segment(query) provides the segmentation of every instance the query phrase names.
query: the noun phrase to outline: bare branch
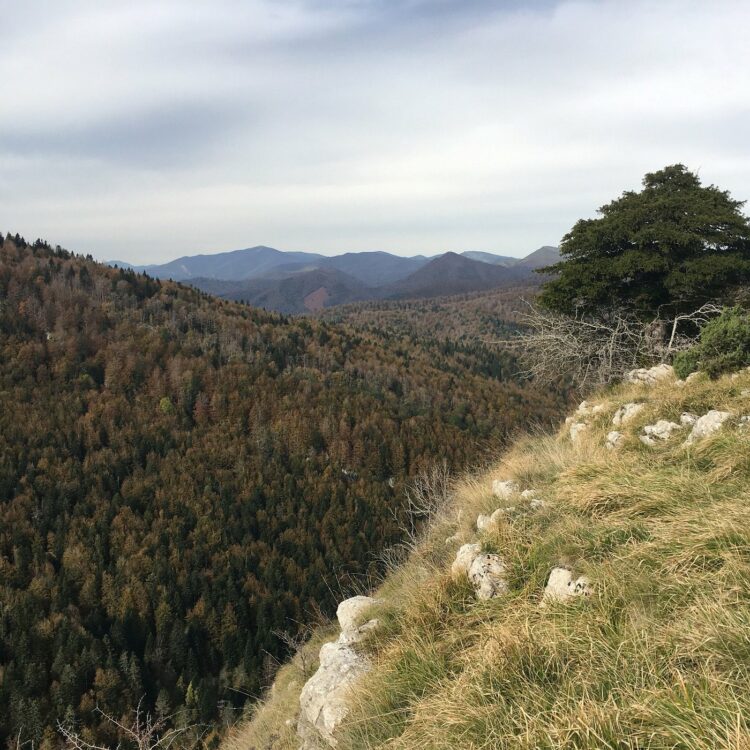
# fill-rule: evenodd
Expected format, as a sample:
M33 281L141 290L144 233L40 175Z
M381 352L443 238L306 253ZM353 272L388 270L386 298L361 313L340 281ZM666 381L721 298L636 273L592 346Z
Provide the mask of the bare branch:
M166 716L154 717L142 708L143 698L141 698L137 706L133 711L132 721L128 724L122 722L97 707L96 712L109 723L115 727L140 750L168 750L178 737L196 728L197 724L176 728L169 728L170 722L177 716L173 714ZM71 750L112 750L112 748L91 743L84 739L70 725L58 722L57 727L64 740L67 747ZM121 747L121 743L117 743L117 750Z

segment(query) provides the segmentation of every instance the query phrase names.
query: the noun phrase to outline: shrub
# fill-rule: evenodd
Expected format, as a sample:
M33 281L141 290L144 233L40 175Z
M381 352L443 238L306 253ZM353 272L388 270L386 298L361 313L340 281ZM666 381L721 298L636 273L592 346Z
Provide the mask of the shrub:
M739 369L750 364L750 313L739 307L726 308L719 316L705 325L700 334L698 342L694 347L675 356L674 365L677 376L683 377L699 368L707 372L710 377L714 378L726 372Z
M673 360L674 371L678 378L684 379L689 375L699 369L699 363L697 351L697 347L690 347L692 348L677 353Z

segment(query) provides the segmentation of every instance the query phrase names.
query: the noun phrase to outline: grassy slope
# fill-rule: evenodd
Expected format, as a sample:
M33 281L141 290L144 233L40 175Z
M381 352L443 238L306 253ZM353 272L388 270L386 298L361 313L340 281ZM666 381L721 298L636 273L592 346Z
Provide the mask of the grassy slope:
M383 625L366 646L375 666L352 697L353 709L338 748L709 748L750 748L750 432L738 428L738 416L750 413L750 399L740 392L750 387L750 372L712 382L702 378L680 389L671 381L652 388L623 385L593 400L607 407L574 446L563 429L559 435L523 438L490 472L457 482L450 507L434 520L424 540L405 563L385 580L379 593L386 601L377 614ZM498 507L489 490L492 478L515 478L522 487L534 487L549 504L542 512L520 512L495 532L478 535L487 550L501 553L511 568L511 594L491 601L476 602L467 582L451 580L449 569L459 542L446 544L446 537L457 532L463 542L478 538L473 525L477 514ZM225 750L296 747L292 725L303 680L298 659L281 670L276 688L251 722L236 729ZM689 427L658 448L642 446L637 437L642 426L663 418L678 420L683 410L702 414L711 408L730 410L737 416L723 430L688 449L681 446ZM595 596L566 605L538 606L548 573L557 564L567 564L595 581ZM603 447L614 411L624 402L644 400L649 405L622 430L628 438L615 453ZM322 636L310 644L310 654L318 650Z

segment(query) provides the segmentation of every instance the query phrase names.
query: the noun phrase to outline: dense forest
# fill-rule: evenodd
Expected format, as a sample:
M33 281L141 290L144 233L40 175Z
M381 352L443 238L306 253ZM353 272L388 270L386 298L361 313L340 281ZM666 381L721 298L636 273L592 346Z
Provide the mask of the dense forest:
M541 391L515 375L513 356L496 347L395 330L364 330L313 319L289 318L218 300L191 288L108 266L38 241L32 245L9 235L0 246L0 742L57 745L56 722L72 722L92 740L116 742L95 707L119 717L142 698L147 709L190 723L228 721L266 685L272 660L285 657L284 645L274 632L331 612L344 586L375 570L375 552L399 540L398 514L409 478L440 460L457 470L498 448L519 425L554 420L564 408L562 395Z
M320 320L349 326L373 333L387 332L403 336L415 337L420 341L454 341L474 351L479 351L488 346L493 355L507 354L508 347L498 348L497 343L512 343L522 321L522 316L527 307L525 303L536 298L540 283L529 283L521 286L426 299L395 301L370 301L342 305L323 310L317 314Z

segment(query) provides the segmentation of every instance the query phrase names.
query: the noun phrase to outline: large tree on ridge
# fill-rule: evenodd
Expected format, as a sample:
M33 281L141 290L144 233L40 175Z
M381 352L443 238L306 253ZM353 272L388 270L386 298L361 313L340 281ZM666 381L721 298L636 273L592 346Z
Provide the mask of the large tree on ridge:
M750 282L750 223L740 210L745 202L733 200L729 194L715 186L703 186L698 177L680 163L646 175L640 192L628 191L600 209L598 218L579 220L561 242L561 262L541 270L555 277L545 284L540 295L540 303L548 310L566 315L603 317L614 310L645 320L669 318L695 309L708 302L728 302L737 288Z

